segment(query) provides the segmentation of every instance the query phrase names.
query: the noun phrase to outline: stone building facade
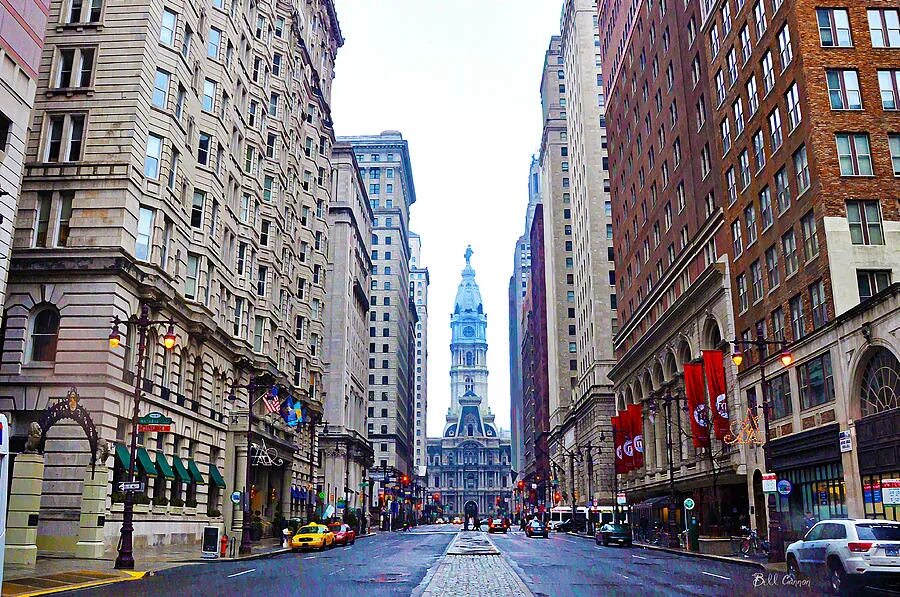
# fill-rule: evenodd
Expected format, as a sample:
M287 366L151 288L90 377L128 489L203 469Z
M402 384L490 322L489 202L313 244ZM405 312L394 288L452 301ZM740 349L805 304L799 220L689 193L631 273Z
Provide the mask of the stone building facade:
M372 273L369 291L370 300L369 323L369 390L367 412L367 435L374 449L375 467L385 469L396 477L413 473L415 349L417 313L410 292L410 249L409 210L416 199L408 143L398 131L386 131L380 134L349 137L339 139L353 146L374 215L371 247ZM383 489L377 482L372 493L371 508L379 508L378 494Z
M138 338L134 324L123 325L121 346L112 350L107 340L114 315L127 320L147 305L153 320L172 320L178 341L170 352L160 342L165 329L150 330L143 367L141 415L154 410L174 419L172 432L139 434L139 478L149 482L135 525L135 545L199 541L203 525L222 524L229 535L241 534L241 515L224 496L246 488L263 533L277 516L311 515L311 502L298 503L295 495L314 496L317 464L314 422L321 418L325 291L332 145L334 140L329 103L335 56L343 41L331 0L316 0L296 6L217 2L206 8L190 2L91 3L74 22L71 4L53 0L37 84L38 98L25 156L25 172L15 230L0 372L0 407L12 418L12 450L20 450L29 424L75 385L102 438L123 446L130 444ZM83 471L89 457L79 428L59 424L48 434L38 549L70 553L77 535ZM266 413L260 401L249 407L246 386L254 381L253 400L276 383L304 403L304 425L292 429ZM111 458L104 540L115 547L121 521L121 495L112 488L127 475L120 449ZM246 482L248 452L257 463ZM262 466L260 453L273 454L272 466Z
M0 5L0 21L4 24L0 33L0 305L4 304L16 210L35 95L49 5L48 0L28 0L24 3ZM86 10L84 14L70 14L66 20L76 22L98 18Z
M472 250L468 248L465 255L466 261L451 317L451 400L442 437L428 439L428 491L432 496L439 494L439 506L448 515L462 515L470 503L475 503L479 514L510 512L514 474L511 468L511 450L509 434L498 429L486 400L488 371L487 364L487 318L471 261Z
M326 336L323 353L326 365L324 396L324 429L320 439L322 471L327 504L334 505L338 516L346 509L365 509L367 501L366 485L367 472L374 463L372 449L366 433L366 411L368 400L368 322L371 261L370 249L373 215L352 147L342 142L333 146L332 163L332 196L328 208L329 237L327 279L327 300L325 306Z

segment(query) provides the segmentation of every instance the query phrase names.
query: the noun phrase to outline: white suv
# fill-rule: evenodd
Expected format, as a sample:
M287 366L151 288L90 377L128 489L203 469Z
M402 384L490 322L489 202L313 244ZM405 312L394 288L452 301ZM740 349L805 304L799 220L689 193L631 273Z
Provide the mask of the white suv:
M809 530L804 538L791 544L785 552L789 573L824 578L834 593L845 595L856 594L863 586L879 586L900 588L900 522L868 519L832 519L819 522Z

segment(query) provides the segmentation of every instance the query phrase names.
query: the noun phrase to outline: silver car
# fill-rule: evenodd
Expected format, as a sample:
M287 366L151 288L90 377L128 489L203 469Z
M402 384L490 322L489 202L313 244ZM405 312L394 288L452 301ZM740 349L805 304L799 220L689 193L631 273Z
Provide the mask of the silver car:
M844 595L857 594L862 587L900 587L900 523L882 520L862 519L832 519L819 522L809 530L804 538L791 544L785 552L789 572L797 576L808 576L817 580L824 580L833 593Z

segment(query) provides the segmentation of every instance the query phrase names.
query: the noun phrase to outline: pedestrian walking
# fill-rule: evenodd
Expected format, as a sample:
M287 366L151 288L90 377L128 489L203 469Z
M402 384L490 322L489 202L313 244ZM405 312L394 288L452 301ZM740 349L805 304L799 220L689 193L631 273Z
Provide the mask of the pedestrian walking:
M819 520L810 512L808 510L805 514L804 523L805 529L805 533L809 531Z

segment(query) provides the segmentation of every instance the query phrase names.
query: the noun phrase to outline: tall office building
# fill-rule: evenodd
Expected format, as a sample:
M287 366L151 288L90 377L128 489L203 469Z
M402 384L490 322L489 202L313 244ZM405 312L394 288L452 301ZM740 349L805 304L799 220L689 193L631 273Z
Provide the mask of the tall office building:
M554 429L550 441L550 453L560 461L576 458L571 450L600 445L602 433L609 430L609 419L614 409L612 387L608 375L614 363L612 340L618 328L617 303L612 248L612 225L610 213L605 110L605 90L600 60L598 20L595 0L566 0L563 7L560 29L566 96L566 111L560 110L560 118L566 120L569 170L563 173L562 188L571 188L572 244L576 343L577 385L565 420ZM612 498L608 475L611 449L593 450L590 471L595 478L588 480L588 462L582 459L572 466L579 481L578 503L585 504L590 500L602 500L609 504Z
M353 146L374 215L371 243L372 273L370 286L369 339L369 384L367 433L374 450L375 466L396 476L414 473L415 373L416 325L418 316L410 290L410 248L409 209L416 199L408 143L398 131L386 131L380 134L346 137L338 139ZM379 507L377 491L383 489L379 484L373 491L373 507Z
M9 268L14 224L31 118L40 67L42 48L47 19L46 2L27 0L22 3L0 5L0 50L0 307L5 303L7 277ZM95 10L85 10L68 17L80 21L92 22L100 17Z
M421 252L421 239L418 234L410 233L410 292L417 314L417 321L415 327L415 384L414 397L415 401L414 428L415 437L414 452L415 475L420 477L424 475L427 464L426 431L428 401L428 343L428 312L428 289L430 282L428 268L422 265Z
M365 509L367 504L364 481L374 462L372 447L367 435L366 422L369 382L368 325L370 273L372 264L370 250L373 215L352 147L344 143L336 143L333 148L332 196L328 206L329 239L325 312L326 329L324 355L326 367L324 387L324 413L327 424L320 439L326 505L334 505L339 516L346 509Z
M618 362L612 373L619 411L642 404L644 466L621 477L619 486L631 503L649 503L661 513L672 491L666 438L669 427L684 430L673 441L671 469L676 492L694 497L703 533L724 529L723 511L747 511L747 501L741 454L712 437L712 452L695 448L689 416L676 404L670 404L671 422L662 415L668 407L659 398L674 395L684 407L684 364L701 357L701 350L719 349L722 339L733 333L733 325L720 180L721 154L712 152L715 130L693 107L707 106L711 98L708 56L697 35L701 1L691 0L680 10L654 4L632 16L610 10L609 4L600 3L601 30L608 32L600 44L609 91L607 107L619 308L621 327L615 341ZM731 412L736 419L740 411L731 400ZM725 382L732 388L735 379L730 373ZM729 524L737 523L737 517L729 515ZM639 59L628 61L629 52Z
M509 336L512 464L513 470L520 472L524 470L524 431L522 385L522 360L521 345L524 333L522 316L531 264L530 233L536 207L540 203L541 182L540 162L532 155L528 178L528 202L525 215L525 233L517 239L514 254L514 266L509 285Z
M6 302L0 406L12 418L11 450L22 451L30 423L75 386L101 437L116 443L103 525L106 545L116 546L122 518L118 484L127 474L135 384L144 390L138 413L159 412L173 419L172 431L138 434L137 475L147 488L139 500L156 503L137 519L135 544L198 541L206 524L224 525L229 535L241 535L241 514L224 495L245 488L261 518L311 514L319 478L314 421L321 418L326 253L333 135L329 103L335 56L343 41L331 0L315 0L293 6L214 2L204 9L192 2L52 2L38 79L33 127L28 138ZM38 549L71 554L77 541L84 472L89 460L86 439L60 426L48 434L38 538ZM296 429L266 418L262 402L249 408L246 388L253 381L256 388L277 384L303 403L308 424ZM172 351L161 343L167 324L150 329L139 380L138 331L130 319L147 309L151 320L172 321L177 340ZM247 462L261 453L277 455L268 466L253 466L247 488ZM111 320L121 318L119 347L110 348ZM294 499L301 487L307 500Z

